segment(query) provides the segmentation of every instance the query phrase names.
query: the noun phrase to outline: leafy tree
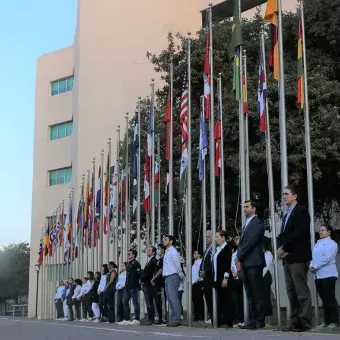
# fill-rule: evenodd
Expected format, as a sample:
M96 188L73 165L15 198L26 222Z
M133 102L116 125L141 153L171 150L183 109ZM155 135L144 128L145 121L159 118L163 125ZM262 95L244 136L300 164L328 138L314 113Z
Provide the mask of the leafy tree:
M340 56L339 38L340 34L340 8L337 0L316 0L312 2L305 2L305 22L310 109L310 128L312 148L315 216L327 221L339 211L340 193L340 136L339 132L340 68L338 61ZM234 233L235 217L240 218L239 199L239 157L238 104L232 91L231 36L232 21L228 20L215 20L213 31L214 48L213 52L215 81L218 73L222 73L223 92L225 181L227 225L230 234ZM307 204L307 190L304 121L304 115L299 110L296 104L297 83L296 78L297 63L298 13L283 13L283 32L286 116L289 182L300 189L302 203ZM268 36L267 28L258 10L253 18L241 20L247 58L249 118L250 168L251 192L264 208L264 217L266 217L268 204L268 194L265 145L259 138L259 117L256 111L258 79L258 66L260 46L259 32L264 29ZM182 230L178 230L181 212L181 197L178 191L181 146L180 137L179 114L180 100L183 78L186 71L186 39L179 33L175 36L168 34L169 47L158 54L147 53L149 58L155 69L165 81L165 86L157 91L156 132L164 136L163 116L169 84L169 61L172 56L174 64L174 197L176 201L175 208L175 232L181 234ZM201 190L196 169L199 132L199 115L200 97L203 91L203 68L205 31L201 30L192 41L192 110L193 174L193 236L195 245L202 225L201 212ZM271 134L275 195L278 206L281 198L281 178L278 87L268 69L268 79ZM167 197L162 195L162 222L167 228ZM145 104L143 111L142 133L146 132L146 121L148 114L148 108ZM161 154L164 161L165 140L162 138ZM146 136L142 134L142 151L146 142ZM210 194L207 198L209 219ZM207 181L207 191L209 192L209 181ZM163 193L164 180L163 176L162 189ZM165 169L165 161L161 168ZM209 175L209 165L206 173Z
M28 242L22 242L15 244L11 244L0 249L0 300L13 299L17 300L19 296L28 294L29 274L29 270L30 248Z

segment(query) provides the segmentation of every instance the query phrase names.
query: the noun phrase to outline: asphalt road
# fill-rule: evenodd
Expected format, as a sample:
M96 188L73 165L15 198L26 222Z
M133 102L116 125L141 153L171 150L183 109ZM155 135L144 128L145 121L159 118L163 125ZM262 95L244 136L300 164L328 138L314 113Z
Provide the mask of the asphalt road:
M164 340L164 338L178 340L204 339L217 340L223 339L242 340L268 340L276 338L279 340L298 339L303 340L329 340L337 338L339 339L339 335L307 333L298 334L292 333L284 333L267 330L259 331L224 330L205 329L181 327L170 329L165 327L145 326L122 326L114 325L73 322L45 321L28 320L23 318L0 318L0 339L3 340L102 340L110 339L119 340L133 340L137 339L160 340Z

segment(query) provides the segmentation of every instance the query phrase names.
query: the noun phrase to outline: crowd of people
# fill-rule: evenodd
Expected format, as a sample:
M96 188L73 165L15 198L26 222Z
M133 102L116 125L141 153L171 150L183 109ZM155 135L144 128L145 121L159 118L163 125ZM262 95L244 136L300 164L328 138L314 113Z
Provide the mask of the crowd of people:
M217 321L218 327L249 329L260 329L270 322L267 318L272 316L276 301L271 288L273 279L273 259L276 255L283 263L287 293L291 309L291 325L281 331L303 332L312 329L312 305L311 294L307 283L308 271L313 274L318 292L323 303L324 321L319 327L339 327L339 309L335 295L335 286L338 276L336 261L338 246L333 239L333 229L329 226L323 225L320 230L320 238L312 250L310 240L310 218L307 209L297 202L297 192L293 187L287 186L282 194L286 209L278 240L278 250L272 251L271 240L265 237L265 225L257 215L257 204L253 201L246 201L243 206L246 219L241 235L232 239L227 237L226 231L218 231L214 236L209 229L206 233L206 248L203 252L196 250L193 254L194 262L192 266L192 299L194 320L203 322L205 315L204 310L206 305L209 322L213 319L213 290L217 297ZM103 264L100 272L89 271L83 279L71 279L59 283L54 300L57 312L57 319L115 323L122 325L164 325L175 327L182 325L183 315L182 297L186 280L186 270L183 259L175 247L175 238L171 235L165 235L163 244L148 247L147 254L148 260L143 269L137 259L137 251L131 248L128 253L128 261L121 264L119 274L116 263ZM147 319L140 322L140 290L143 291L147 312ZM245 288L249 309L249 321L244 324L243 288ZM216 251L212 251L213 236L215 237ZM167 318L167 302L171 313L171 318ZM131 319L130 300L132 304L134 313Z

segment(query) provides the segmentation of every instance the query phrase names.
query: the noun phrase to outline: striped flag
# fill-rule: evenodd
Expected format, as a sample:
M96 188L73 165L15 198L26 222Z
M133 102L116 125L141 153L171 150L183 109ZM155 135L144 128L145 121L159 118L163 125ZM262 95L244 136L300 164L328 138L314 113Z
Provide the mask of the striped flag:
M170 159L170 133L171 129L170 125L171 119L171 95L170 93L171 89L169 89L168 97L167 98L167 102L163 119L166 127L166 139L165 158L169 161ZM169 175L169 169L167 169L166 177L166 181L165 192L167 192L168 185L170 180Z
M303 47L302 28L302 22L300 18L298 25L299 34L298 39L298 50L297 67L298 65L297 73L298 81L297 79L298 84L297 89L297 103L300 109L304 109L304 80L303 59Z
M186 76L185 77L181 99L181 103L180 122L181 126L182 146L181 160L180 175L180 191L183 193L186 187L187 172L188 152L187 148L188 134L188 88Z
M280 79L279 78L279 62L278 39L278 0L267 0L267 5L265 13L265 20L271 23L271 38L272 36L271 43L271 49L269 55L269 67L272 71L276 80Z
M210 62L210 31L208 27L205 45L204 66L203 76L204 84L204 88L205 110L205 117L208 122L210 120L211 112L211 104L210 106L211 100L211 83Z
M233 90L235 93L236 100L240 100L240 90L241 92L240 85L240 47L243 43L241 24L240 19L240 13L239 4L238 0L234 0L234 4L233 22L232 29L232 42L231 42L233 49L234 56L233 59Z
M265 136L266 130L266 120L265 116L267 92L267 86L264 67L264 62L263 58L266 57L261 54L259 63L258 84L258 89L257 110L258 114L259 112L260 122L260 129L261 137Z
M134 216L137 208L137 204L138 182L139 171L138 166L138 161L139 139L139 129L138 116L138 112L135 113L134 122L134 133L133 137L132 156L132 164L133 186L133 214Z

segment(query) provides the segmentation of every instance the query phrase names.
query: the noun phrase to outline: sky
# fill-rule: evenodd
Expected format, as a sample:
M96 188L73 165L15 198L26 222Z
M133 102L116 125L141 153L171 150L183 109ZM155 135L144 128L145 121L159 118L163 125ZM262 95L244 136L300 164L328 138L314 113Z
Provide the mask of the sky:
M1 7L0 16L0 145L0 214L1 218L0 227L0 247L13 242L30 241L31 217L34 127L34 110L36 61L39 56L68 46L73 43L76 22L77 0L32 0L28 1L16 0L0 0Z

